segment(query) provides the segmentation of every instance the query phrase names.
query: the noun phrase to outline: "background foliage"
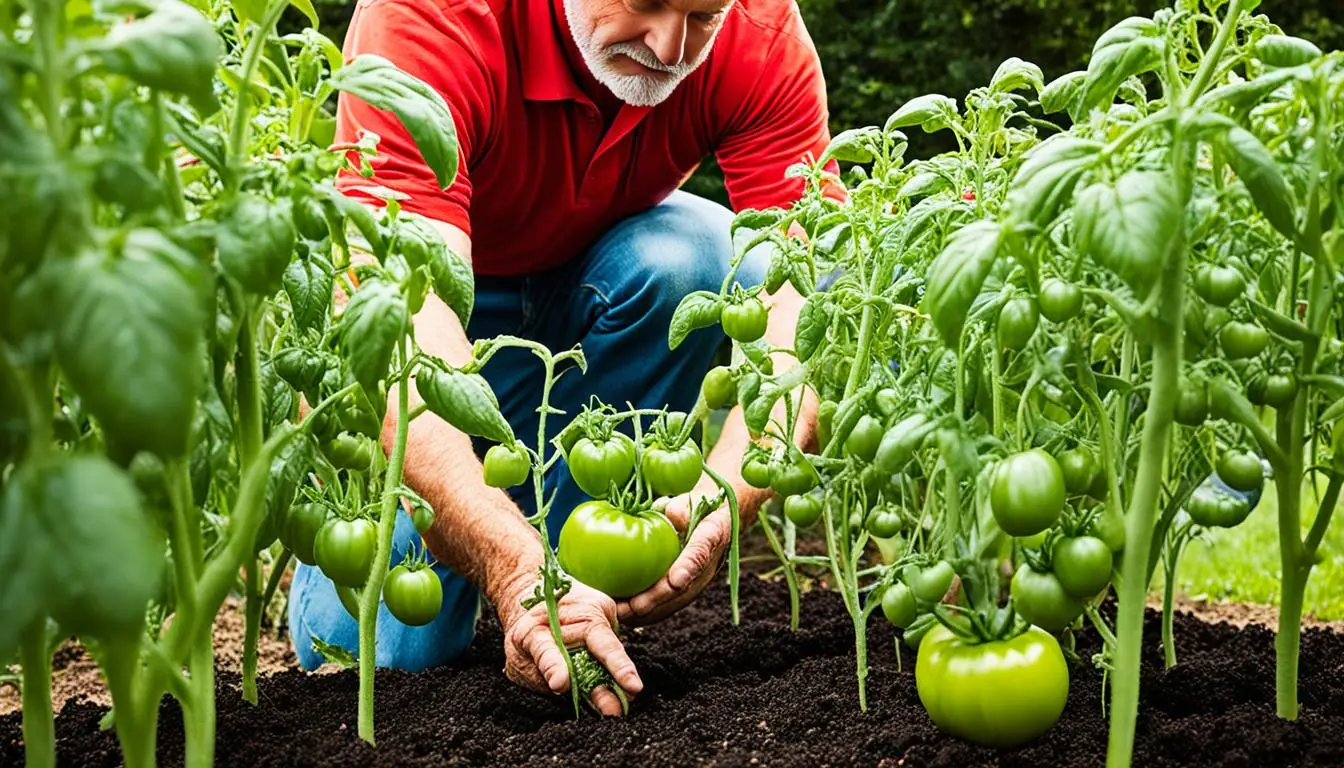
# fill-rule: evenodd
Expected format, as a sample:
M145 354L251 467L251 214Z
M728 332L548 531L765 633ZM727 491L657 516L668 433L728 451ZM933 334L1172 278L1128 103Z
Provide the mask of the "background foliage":
M1014 55L1040 65L1048 78L1085 67L1098 34L1129 15L1148 15L1171 4L1164 0L849 0L797 0L820 55L828 85L832 132L883 122L905 100L924 93L963 94L986 83L1000 62ZM1269 16L1288 33L1307 38L1326 50L1344 48L1344 18L1338 0L1264 0L1258 12ZM348 0L322 0L319 6L323 33L340 42L354 5ZM727 203L720 172L710 159L685 186L689 191ZM912 135L912 154L950 149L935 143L948 138Z

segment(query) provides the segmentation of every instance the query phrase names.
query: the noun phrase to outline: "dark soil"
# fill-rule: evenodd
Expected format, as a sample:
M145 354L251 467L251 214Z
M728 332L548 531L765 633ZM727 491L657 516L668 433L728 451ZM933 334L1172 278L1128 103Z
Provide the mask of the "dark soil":
M498 627L486 618L473 650L461 663L422 674L381 671L377 679L378 748L365 746L355 735L357 678L352 670L324 676L284 670L261 681L259 707L245 705L237 691L237 674L220 672L217 764L232 766L629 765L974 766L1102 766L1107 732L1102 713L1101 675L1088 664L1077 668L1063 722L1024 750L999 753L941 735L919 705L913 674L914 656L902 647L901 669L893 652L893 633L878 616L870 626L869 712L859 713L854 674L852 624L835 593L818 591L804 596L801 631L794 636L786 627L787 598L783 585L745 577L741 627L727 623L727 589L719 585L694 606L656 627L631 632L628 645L647 687L627 719L573 718L568 701L521 692L504 679ZM1175 619L1180 665L1162 672L1156 616L1151 614L1135 766L1220 766L1235 767L1344 766L1344 635L1316 628L1304 632L1301 677L1302 718L1293 724L1274 717L1274 636L1267 628L1205 623L1184 614ZM114 735L97 730L103 707L72 699L60 711L57 725L59 758L63 765L112 766L120 762ZM170 700L161 707L160 763L182 763L180 710ZM20 717L0 716L0 766L21 764ZM1086 660L1096 651L1095 637L1084 634L1076 650Z

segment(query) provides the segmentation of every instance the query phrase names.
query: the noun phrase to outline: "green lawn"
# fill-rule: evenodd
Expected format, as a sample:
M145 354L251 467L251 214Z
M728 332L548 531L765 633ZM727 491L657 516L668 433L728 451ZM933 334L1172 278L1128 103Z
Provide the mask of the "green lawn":
M1210 531L1188 546L1181 560L1178 575L1178 591L1192 598L1273 604L1278 603L1279 573L1277 504L1272 485L1267 485L1263 501L1244 524L1234 529ZM1344 620L1344 511L1344 503L1337 510L1322 548L1322 561L1311 573L1305 601L1305 611L1323 620ZM1312 514L1303 521L1304 528L1310 524L1315 501L1313 496L1310 501Z

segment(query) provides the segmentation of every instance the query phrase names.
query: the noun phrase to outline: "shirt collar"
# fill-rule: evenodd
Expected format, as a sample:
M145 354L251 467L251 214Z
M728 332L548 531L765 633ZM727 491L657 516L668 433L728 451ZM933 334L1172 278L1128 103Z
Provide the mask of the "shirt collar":
M524 98L536 101L552 101L569 100L592 102L591 94L601 87L587 69L571 36L565 16L564 0L515 0L517 36L521 65L521 82Z

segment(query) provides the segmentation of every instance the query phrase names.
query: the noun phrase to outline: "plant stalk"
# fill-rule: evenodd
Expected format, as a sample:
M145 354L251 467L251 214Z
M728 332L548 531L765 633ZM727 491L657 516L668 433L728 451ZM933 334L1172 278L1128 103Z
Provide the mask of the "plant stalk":
M762 509L758 515L762 530L769 546L781 564L783 573L789 590L790 600L790 630L796 633L800 625L800 601L799 588L796 568L792 560L783 550L774 531L768 514Z
M378 528L378 545L367 583L362 590L359 603L359 658L358 731L360 738L374 745L374 691L376 656L376 630L378 609L383 585L389 568L399 497L395 489L401 486L410 420L405 416L409 409L409 374L404 372L398 379L398 414L395 438L385 476ZM400 345L397 360L401 364L408 359L406 343L404 339Z
M245 630L242 673L242 692L244 700L253 705L257 704L257 687L258 645L260 632L261 606L260 580L258 573L260 561L254 556L246 565L245 594Z
M54 768L56 762L54 720L51 683L51 665L46 643L46 621L37 621L24 635L20 649L20 661L22 676L22 728L25 763L31 768Z

